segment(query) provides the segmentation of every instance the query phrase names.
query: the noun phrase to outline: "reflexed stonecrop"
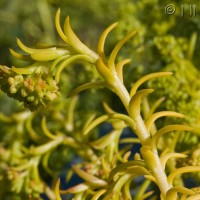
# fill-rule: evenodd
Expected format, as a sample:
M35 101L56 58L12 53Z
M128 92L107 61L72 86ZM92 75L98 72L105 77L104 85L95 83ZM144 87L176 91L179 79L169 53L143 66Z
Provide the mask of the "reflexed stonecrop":
M19 73L19 68L15 68L15 67L10 68L6 66L0 66L0 72L1 90L7 94L8 96L13 98L23 103L25 107L31 109L29 110L33 111L42 106L46 106L49 102L57 98L60 94L59 89L56 82L53 78L52 76L48 75L48 72L45 72L45 68L40 67L36 67L28 68L29 72L29 73L25 72L26 71ZM30 71L31 71L33 72L31 74Z
M18 53L11 49L10 48L10 52L12 56L19 60L28 61L32 63L30 66L16 68L16 67L9 68L5 66L0 66L0 72L1 90L11 97L24 103L24 106L32 111L33 111L42 106L46 106L48 102L53 100L57 98L60 94L59 89L57 85L60 80L60 75L64 68L75 62L86 62L94 64L99 56L82 43L79 39L75 34L71 28L70 23L69 17L67 17L64 25L65 31L63 32L60 26L60 10L58 10L56 16L55 22L58 33L65 43L65 45L59 46L60 45L52 46L45 46L38 48L32 48L28 47L22 43L18 38L17 43L20 48L23 52L23 54Z

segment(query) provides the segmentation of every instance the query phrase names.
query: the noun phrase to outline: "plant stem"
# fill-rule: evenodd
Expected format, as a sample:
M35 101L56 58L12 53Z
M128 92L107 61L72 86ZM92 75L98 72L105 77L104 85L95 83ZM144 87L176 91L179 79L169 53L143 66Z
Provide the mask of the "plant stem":
M136 130L132 130L136 133L140 140L142 145L141 149L141 153L143 157L144 161L154 177L163 197L165 198L167 192L171 187L168 182L166 173L162 167L160 159L156 149L155 149L151 146L151 142L150 133L148 132L143 119L142 119L141 115L137 116L129 116L135 121L136 125ZM125 107L128 113L130 113L129 108L130 96L127 90L123 84L119 79L119 78L115 76L116 81L117 83L114 89L115 93L118 95Z
M115 75L114 75L116 82L117 83L114 89L114 92L118 95L126 109L128 112L129 108L130 96L126 88L119 78L118 78L117 74Z
M167 177L164 170L163 169L161 164L160 159L158 155L157 150L152 150L150 146L145 146L145 145L141 147L141 153L144 160L148 168L151 172L154 177L163 197L165 198L167 192L171 187L168 182Z

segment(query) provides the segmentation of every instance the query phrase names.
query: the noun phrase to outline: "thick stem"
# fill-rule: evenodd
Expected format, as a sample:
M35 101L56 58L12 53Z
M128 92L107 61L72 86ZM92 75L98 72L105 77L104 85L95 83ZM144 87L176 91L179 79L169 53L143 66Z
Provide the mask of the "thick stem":
M120 80L117 75L117 74L114 76L117 84L116 85L114 89L114 92L118 95L126 109L128 111L129 108L130 96L126 88L122 82Z
M146 143L146 142L149 138L150 134L147 129L141 116L140 115L136 117L132 116L129 117L133 118L136 123L136 129L135 131L138 137L139 138L142 145Z
M160 189L162 196L165 197L167 192L171 187L168 182L166 174L163 168L162 167L160 159L157 152L157 149L153 149L152 145L151 147L150 134L147 130L144 122L141 116L136 117L138 118L134 118L136 121L136 133L140 139L141 141L142 146L140 151L141 151L142 156L148 168L151 172L155 179L157 184ZM148 134L148 138L147 136Z
M167 192L171 187L168 182L166 173L162 167L160 159L156 149L152 149L151 144L150 134L147 129L145 125L144 121L140 115L138 116L130 116L136 123L136 130L132 130L136 133L140 140L142 145L141 149L141 153L143 157L144 161L154 177L163 197L165 198ZM130 96L128 92L123 84L119 79L118 81L118 77L115 77L117 83L115 88L114 89L115 93L118 95L125 107L128 113L129 113L129 108Z
M147 166L151 172L154 177L156 181L156 183L160 189L162 196L165 198L167 192L171 187L168 182L167 177L164 170L163 169L161 164L160 159L158 155L157 150L152 150L150 146L145 146L145 145L141 147L141 153L144 160Z

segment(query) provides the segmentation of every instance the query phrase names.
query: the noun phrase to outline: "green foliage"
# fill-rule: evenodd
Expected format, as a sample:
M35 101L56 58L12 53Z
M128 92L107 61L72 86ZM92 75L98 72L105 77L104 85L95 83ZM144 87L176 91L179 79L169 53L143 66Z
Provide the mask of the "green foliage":
M34 48L27 47L17 38L17 43L23 53L9 49L15 60L11 60L6 64L0 66L0 78L1 90L14 99L23 103L23 105L7 98L1 93L0 136L0 199L42 199L41 194L46 194L49 200L69 198L86 200L109 199L160 199L165 200L172 199L199 199L199 188L186 189L184 182L187 178L194 178L199 185L199 111L199 80L198 59L199 41L196 34L199 30L199 10L194 18L185 14L184 18L180 17L180 5L183 1L174 3L177 9L173 15L165 14L166 2L156 0L124 1L115 0L110 3L104 0L83 2L82 0L68 1L34 1L28 5L22 0L18 0L14 2L1 2L2 6L7 12L0 11L0 15L8 15L11 22L15 24L21 24L12 32L17 36L19 31L23 30L26 40L32 39L49 44L37 43ZM65 13L70 14L77 36L71 27L69 17L67 17L62 28L60 21L61 14L59 9L56 15L56 28L62 42L57 42L52 23L51 14L59 5ZM67 181L73 179L75 174L82 178L82 182L65 190L60 190L60 181L58 177L67 171ZM100 134L100 123L110 123L113 128L104 135ZM107 25L114 21L119 21L118 26L115 22L105 30L97 43L97 37ZM2 38L11 30L12 26L4 26ZM141 144L140 154L132 150L136 144ZM26 16L34 16L34 19L20 17L24 8ZM124 138L127 127L134 132ZM94 42L98 44L95 52L87 46L96 46ZM66 169L66 163L72 164L71 169ZM83 23L82 18L87 19L87 26ZM34 8L40 14L35 17ZM11 63L18 67L7 67ZM21 2L20 6L15 5L17 1ZM138 177L142 177L142 181L138 182ZM105 44L106 37L110 41ZM104 89L96 91L96 87ZM107 34L113 29L113 34ZM133 63L127 56L133 58ZM128 63L128 68L122 69ZM178 20L183 20L177 25ZM186 30L185 25L190 25ZM86 41L87 45L81 41Z
M17 70L13 68L11 69L5 66L1 66L1 87L2 91L7 92L8 96L23 102L25 107L26 107L33 111L38 108L42 106L45 106L48 102L53 100L57 98L59 95L58 87L52 77L48 77L48 75L37 67L31 66L31 74L25 75L24 76L18 72L16 72Z

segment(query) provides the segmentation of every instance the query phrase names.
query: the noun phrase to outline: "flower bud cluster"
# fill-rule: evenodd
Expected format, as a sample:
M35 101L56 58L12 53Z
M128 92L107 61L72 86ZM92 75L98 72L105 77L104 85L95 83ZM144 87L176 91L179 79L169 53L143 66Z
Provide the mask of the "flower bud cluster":
M53 77L48 75L48 73L39 71L39 72L35 71L32 73L27 75L25 74L19 74L14 71L13 68L9 68L5 66L0 66L0 68L1 90L7 93L7 95L21 102L23 102L25 107L30 109L32 111L36 110L38 107L45 106L51 101L57 98L60 94L59 89L56 82L53 78Z

